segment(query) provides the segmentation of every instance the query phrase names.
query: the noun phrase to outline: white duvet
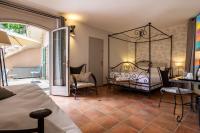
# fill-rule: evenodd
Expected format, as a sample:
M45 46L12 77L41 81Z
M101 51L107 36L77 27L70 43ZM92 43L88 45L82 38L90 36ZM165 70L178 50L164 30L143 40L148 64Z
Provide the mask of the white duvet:
M16 95L12 97L2 100L0 100L0 129L22 129L33 128L37 127L37 120L33 119L29 117L29 113L33 111L38 109L45 108L51 109L53 113L45 119L45 133L78 133L82 132L80 130L64 112L53 102L49 96L45 93L36 85L20 85L16 86L10 86L5 88L7 88L15 93Z

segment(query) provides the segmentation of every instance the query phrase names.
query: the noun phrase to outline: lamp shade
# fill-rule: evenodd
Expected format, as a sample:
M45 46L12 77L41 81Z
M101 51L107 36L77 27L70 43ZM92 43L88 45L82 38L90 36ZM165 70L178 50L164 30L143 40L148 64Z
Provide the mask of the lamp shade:
M6 32L0 30L0 46L4 46L11 45L11 43L8 36Z
M183 66L183 62L175 62L175 66L178 67L182 67Z

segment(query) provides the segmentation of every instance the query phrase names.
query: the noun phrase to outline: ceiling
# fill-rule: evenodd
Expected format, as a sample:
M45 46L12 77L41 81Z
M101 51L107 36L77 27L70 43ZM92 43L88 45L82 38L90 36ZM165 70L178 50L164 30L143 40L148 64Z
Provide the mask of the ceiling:
M10 0L21 4L44 10L51 13L58 14L62 13L69 19L74 19L81 22L86 24L106 31L115 32L121 31L143 25L149 23L147 22L152 22L153 25L159 27L164 27L174 25L181 23L186 22L186 20L196 15L200 12L200 0Z

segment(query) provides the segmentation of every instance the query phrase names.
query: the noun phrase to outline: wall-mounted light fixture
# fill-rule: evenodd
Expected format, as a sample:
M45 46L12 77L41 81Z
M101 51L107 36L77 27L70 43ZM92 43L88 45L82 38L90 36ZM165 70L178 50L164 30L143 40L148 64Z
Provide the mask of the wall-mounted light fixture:
M69 28L70 30L70 34L71 36L75 36L75 25L71 25Z

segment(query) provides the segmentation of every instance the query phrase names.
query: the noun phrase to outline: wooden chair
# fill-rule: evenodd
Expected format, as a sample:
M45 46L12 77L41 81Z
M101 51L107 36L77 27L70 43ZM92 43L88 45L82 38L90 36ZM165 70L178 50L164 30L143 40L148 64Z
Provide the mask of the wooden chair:
M76 100L77 96L78 90L83 89L88 89L93 90L96 92L96 96L98 94L97 85L97 81L95 76L93 76L95 75L91 73L90 76L92 80L92 82L85 82L79 81L77 80L75 75L73 74L81 74L81 73L83 70L84 67L84 74L86 71L86 64L84 64L78 67L70 67L70 73L72 77L73 82L72 82L70 86L71 86L71 88L73 91L72 95L73 95Z
M160 91L161 93L161 95L159 103L159 108L161 103L162 102L174 104L174 112L173 112L175 116L176 106L177 105L179 105L176 101L177 96L179 95L181 99L181 104L180 104L182 108L182 112L181 116L177 116L177 120L179 123L182 119L184 111L184 105L188 105L189 104L191 107L192 109L192 100L190 103L183 103L183 95L187 95L189 94L191 95L191 99L193 99L193 94L191 89L188 89L176 87L172 86L169 81L169 70L171 69L160 70L162 69L158 68L161 76L160 75L162 83L162 87ZM172 94L174 97L174 102L170 102L162 101L162 99L165 93Z

